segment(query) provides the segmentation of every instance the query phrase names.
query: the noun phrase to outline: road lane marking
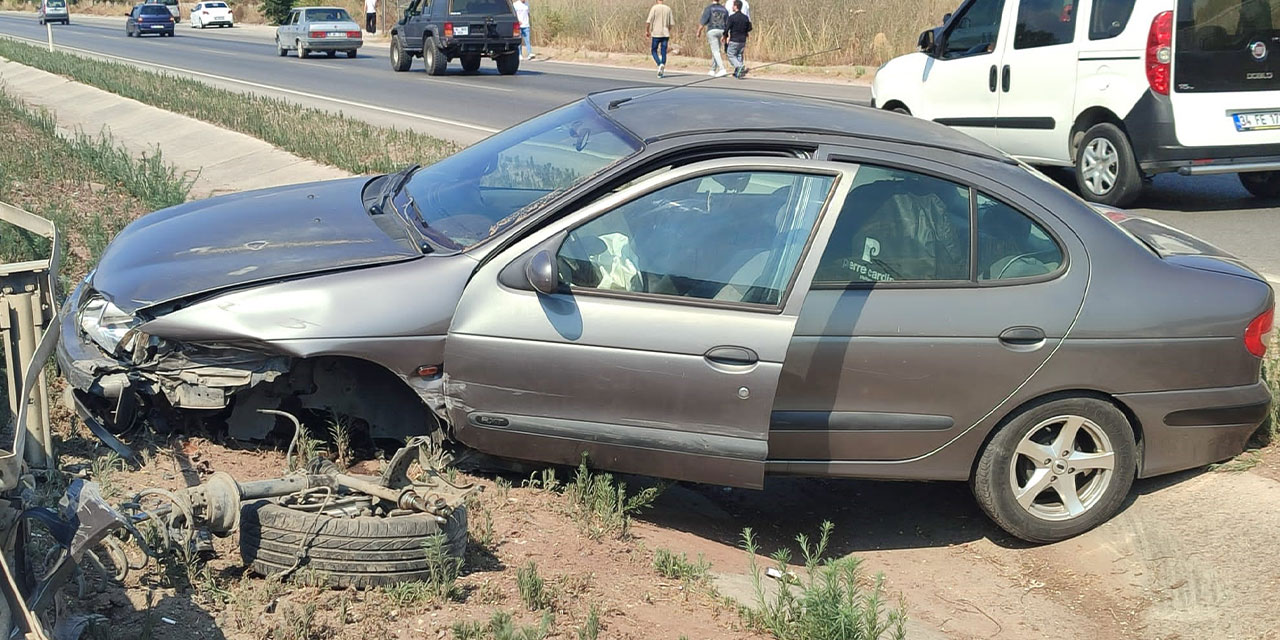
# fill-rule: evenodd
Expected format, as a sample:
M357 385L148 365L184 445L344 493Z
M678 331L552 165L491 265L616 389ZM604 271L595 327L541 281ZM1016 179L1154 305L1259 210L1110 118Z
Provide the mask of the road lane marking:
M141 60L124 57L55 43L58 49L76 52L102 58L106 58L132 64L162 69L173 72L207 78L251 87L266 91L271 91L344 105L350 107L364 109L446 125L460 127L489 134L496 133L499 129L385 107L269 85L250 81ZM0 37L24 41L36 45L43 46L48 44L44 41L6 33L0 33Z
M514 92L515 90L508 88L471 84L455 81L437 78L432 78L427 81L433 83L440 83L461 86L469 88L482 89L503 92Z

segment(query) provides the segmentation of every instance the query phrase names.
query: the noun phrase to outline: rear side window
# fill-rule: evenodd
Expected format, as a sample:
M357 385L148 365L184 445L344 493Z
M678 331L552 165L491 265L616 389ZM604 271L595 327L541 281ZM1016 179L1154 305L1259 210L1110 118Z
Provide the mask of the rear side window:
M1071 43L1074 37L1075 19L1075 0L1020 0L1014 40L1014 49L1026 49Z
M1053 273L1060 267L1063 261L1062 251L1049 233L1029 217L1001 202L979 193L976 199L977 206L978 252L978 280L989 281L1042 276Z
M1118 36L1125 30L1137 0L1094 0L1092 10L1089 27L1089 40L1096 40L1110 39Z
M970 193L968 188L945 180L900 169L861 165L819 264L814 280L815 285L845 286L860 283L915 281L966 281L970 279Z

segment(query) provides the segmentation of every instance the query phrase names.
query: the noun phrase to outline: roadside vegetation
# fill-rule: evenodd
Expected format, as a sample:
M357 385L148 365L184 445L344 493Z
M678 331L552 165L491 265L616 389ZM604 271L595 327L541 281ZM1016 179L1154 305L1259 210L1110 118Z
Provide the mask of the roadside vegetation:
M453 143L410 130L375 126L347 116L300 106L288 101L254 94L244 94L210 86L202 82L173 75L142 70L135 67L42 48L6 39L0 39L0 56L153 106L192 117L258 138L299 156L359 174L394 172L411 163L430 164L461 148Z

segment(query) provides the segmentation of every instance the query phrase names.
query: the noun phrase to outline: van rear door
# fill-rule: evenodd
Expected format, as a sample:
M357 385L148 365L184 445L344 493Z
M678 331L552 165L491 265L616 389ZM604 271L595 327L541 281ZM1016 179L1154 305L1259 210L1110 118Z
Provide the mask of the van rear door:
M1178 142L1185 146L1238 146L1280 143L1280 28L1280 0L1177 0L1175 18L1173 77L1171 96Z

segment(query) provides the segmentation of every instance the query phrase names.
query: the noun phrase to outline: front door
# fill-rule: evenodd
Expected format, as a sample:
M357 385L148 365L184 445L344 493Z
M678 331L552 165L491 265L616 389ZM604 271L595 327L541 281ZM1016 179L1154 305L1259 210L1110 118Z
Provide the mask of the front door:
M996 145L996 121L999 105L998 78L1000 61L1001 29L1006 11L1005 0L972 0L960 8L944 29L936 55L927 60L922 84L923 100L914 109L913 115L951 126L990 144Z
M575 465L585 452L594 467L673 478L750 487L762 486L769 423L780 372L815 264L811 247L825 242L822 222L828 207L838 207L855 168L836 164L772 158L722 160L689 166L655 176L559 219L511 246L479 268L461 298L445 345L447 410L457 439L493 455ZM558 271L559 289L549 294L535 291L526 269Z
M1018 0L1014 28L1003 43L998 124L998 147L1011 154L1038 164L1070 165L1072 161L1069 138L1072 126L1078 58L1075 40L1077 0Z

